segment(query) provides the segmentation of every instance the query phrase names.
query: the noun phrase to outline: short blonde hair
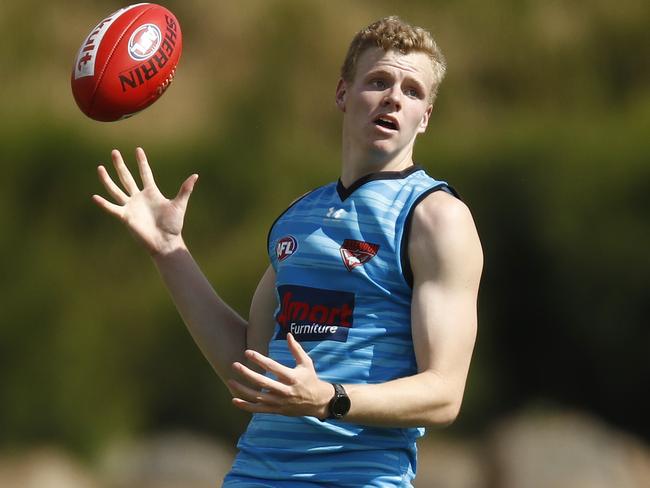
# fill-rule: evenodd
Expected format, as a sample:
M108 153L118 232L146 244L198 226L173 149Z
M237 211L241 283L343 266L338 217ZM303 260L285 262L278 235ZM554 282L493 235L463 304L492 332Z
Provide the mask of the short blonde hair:
M354 37L350 45L345 59L341 69L341 77L347 82L352 82L356 73L358 60L362 53L370 47L379 47L386 51L395 50L403 54L414 52L420 52L425 54L431 59L433 78L429 102L433 103L437 94L438 88L444 77L446 70L446 61L431 34L426 30L420 27L414 26L404 21L397 16L390 16L381 19L360 30Z

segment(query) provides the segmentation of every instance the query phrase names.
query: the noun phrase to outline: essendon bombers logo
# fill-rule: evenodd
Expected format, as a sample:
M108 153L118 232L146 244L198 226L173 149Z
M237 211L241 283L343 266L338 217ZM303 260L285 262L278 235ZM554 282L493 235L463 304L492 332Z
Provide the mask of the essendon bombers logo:
M296 239L292 236L287 236L282 238L277 242L276 247L276 254L278 261L282 261L293 255L297 250L298 247Z
M379 245L366 242L349 239L346 239L343 243L340 249L341 256L344 264L349 271L356 267L364 264L374 257L378 253Z
M355 302L355 297L354 293L291 285L280 285L278 289L280 300L280 309L276 316L276 320L280 327L275 339L286 339L286 335L290 332L299 341L313 341L332 340L342 342L347 341L348 334L353 325L353 318Z

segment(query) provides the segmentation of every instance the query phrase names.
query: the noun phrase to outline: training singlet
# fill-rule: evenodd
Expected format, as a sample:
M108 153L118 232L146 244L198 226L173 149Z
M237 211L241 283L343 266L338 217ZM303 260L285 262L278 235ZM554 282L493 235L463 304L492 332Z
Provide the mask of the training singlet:
M269 233L268 252L275 271L278 302L275 331L269 346L269 357L293 368L296 363L287 347L286 334L290 331L312 359L319 378L325 381L345 384L380 383L417 373L411 330L412 275L407 252L408 236L412 213L417 203L433 191L442 190L455 194L445 182L434 180L419 166L412 166L402 171L380 172L363 177L347 189L338 181L313 190L290 206L273 224ZM267 486L263 483L246 483L251 478L267 481L269 486L289 486L410 487L416 468L416 439L424 434L424 428L387 428L363 426L336 420L322 421L313 417L290 417L268 414L255 414L238 444L239 451L224 487Z

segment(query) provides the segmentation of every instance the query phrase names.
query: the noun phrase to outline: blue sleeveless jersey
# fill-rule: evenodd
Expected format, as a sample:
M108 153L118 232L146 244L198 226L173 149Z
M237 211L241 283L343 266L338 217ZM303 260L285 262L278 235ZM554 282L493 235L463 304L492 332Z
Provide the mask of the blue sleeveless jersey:
M296 364L286 344L286 334L290 331L313 360L319 378L325 381L346 384L384 382L417 373L411 330L411 272L407 252L410 219L416 204L431 192L441 189L454 193L446 183L432 179L417 165L400 172L382 172L363 177L346 190L339 181L320 187L298 200L277 219L269 233L268 252L275 271L278 300L275 331L269 346L269 357L292 368ZM249 477L276 481L269 486L339 486L362 487L410 487L416 468L416 439L424 434L424 428L391 428L371 427L334 420L321 421L312 417L291 417L256 413L238 444L239 452L224 487L265 486L245 482Z

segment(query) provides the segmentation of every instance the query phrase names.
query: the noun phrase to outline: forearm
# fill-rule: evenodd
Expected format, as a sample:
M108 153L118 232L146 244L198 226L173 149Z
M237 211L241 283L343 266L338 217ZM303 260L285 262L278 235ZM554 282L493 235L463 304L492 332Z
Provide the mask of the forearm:
M411 427L447 425L454 421L458 413L462 397L462 391L433 372L427 371L415 375L377 384L344 384L351 401L350 411L345 417L346 421L366 425L393 427Z
M173 250L153 255L153 260L164 282L179 313L200 350L223 381L232 376L231 364L236 361L241 361L246 347L246 321L227 305L216 293L182 241L181 239Z
M352 406L343 421L364 425L395 427L443 426L452 423L458 414L463 394L466 374L454 374L443 376L429 369L415 375L377 384L343 384ZM293 416L312 416L322 419L327 418L330 412L328 407L334 393L332 385L318 377L312 360L291 334L287 334L288 346L296 362L294 369L283 365L266 356L253 351L247 351L247 358L263 371L270 372L278 379L273 379L239 363L234 365L236 372L252 386L250 388L233 379L228 385L235 396L233 400L236 406L251 413L272 413Z

